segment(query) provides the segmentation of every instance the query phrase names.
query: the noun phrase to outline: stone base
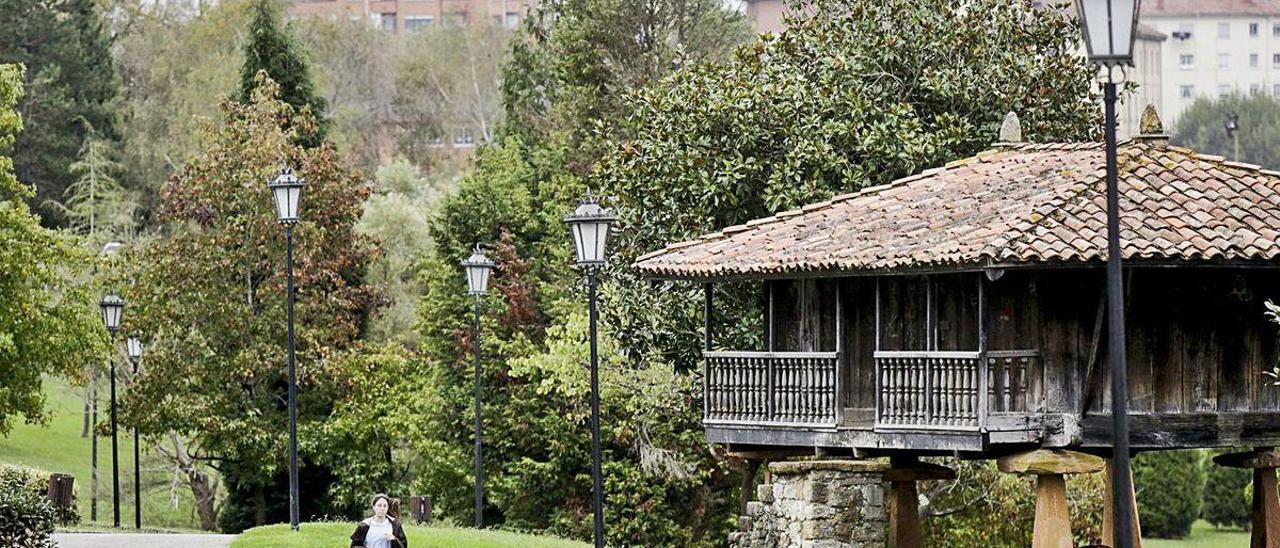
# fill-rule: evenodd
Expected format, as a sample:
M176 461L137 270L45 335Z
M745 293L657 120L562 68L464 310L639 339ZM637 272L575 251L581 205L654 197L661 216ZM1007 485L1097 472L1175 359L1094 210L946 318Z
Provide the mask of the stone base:
M773 483L760 485L757 490L758 500L748 503L746 516L740 517L741 532L731 534L729 540L730 548L882 548L886 546L887 515L884 498L883 475L890 467L885 463L845 460L778 462L769 465Z

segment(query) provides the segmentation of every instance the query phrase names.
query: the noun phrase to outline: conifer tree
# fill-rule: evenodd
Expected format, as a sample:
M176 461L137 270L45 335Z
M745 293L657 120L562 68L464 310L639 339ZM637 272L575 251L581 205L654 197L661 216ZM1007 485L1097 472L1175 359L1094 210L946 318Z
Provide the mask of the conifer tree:
M257 75L263 71L279 86L279 99L299 110L308 109L317 121L315 127L299 133L297 144L310 148L318 146L327 137L328 121L325 116L326 101L316 94L308 66L296 41L288 31L280 26L280 11L273 0L257 0L251 7L253 18L250 28L250 38L245 47L245 58L242 66L238 102L249 104L258 83Z

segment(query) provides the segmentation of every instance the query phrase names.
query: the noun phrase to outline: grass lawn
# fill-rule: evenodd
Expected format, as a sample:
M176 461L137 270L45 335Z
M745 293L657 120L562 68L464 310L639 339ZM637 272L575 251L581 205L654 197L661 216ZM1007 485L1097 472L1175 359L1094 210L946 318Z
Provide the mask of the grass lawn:
M587 548L589 544L548 537L539 537L499 531L479 531L468 529L406 526L406 534L411 548ZM291 532L287 524L266 526L248 530L234 541L231 548L308 548L328 546L347 546L356 523L302 523L298 533Z
M1246 531L1217 529L1205 521L1198 521L1193 525L1191 534L1187 539L1175 540L1144 539L1143 544L1144 548L1248 548L1250 541L1250 535Z
M90 521L91 465L91 439L81 436L83 403L80 390L70 386L62 379L45 377L44 390L51 413L51 422L45 427L17 424L8 437L0 437L0 463L28 465L52 472L70 474L75 477L75 489L84 525L111 525L112 518L111 437L100 437L98 441L98 468L99 478L98 521ZM198 528L192 496L186 484L180 484L176 491L177 507L171 505L170 481L172 476L168 465L158 457L148 456L144 444L142 470L144 480L142 516L144 528L169 529ZM133 434L122 429L119 436L121 508L121 527L131 529L134 522ZM100 391L99 420L109 420L109 388L104 384Z

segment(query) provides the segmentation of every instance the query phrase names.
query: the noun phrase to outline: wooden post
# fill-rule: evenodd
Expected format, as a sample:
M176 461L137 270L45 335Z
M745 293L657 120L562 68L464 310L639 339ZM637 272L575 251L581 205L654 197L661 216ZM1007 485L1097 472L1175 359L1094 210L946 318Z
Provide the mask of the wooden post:
M1073 451L1040 449L1004 457L997 460L998 468L1003 472L1037 476L1037 486L1036 511L1031 548L1073 548L1073 542L1066 495L1064 475L1097 472L1104 468L1104 460L1098 457Z
M1250 548L1280 548L1280 496L1277 492L1276 468L1280 468L1280 453L1271 448L1260 448L1253 451L1220 455L1212 459L1219 465L1238 468L1248 468L1253 470L1253 495L1251 513L1252 532Z
M1112 462L1108 458L1105 468L1105 479L1106 485L1104 497L1104 510L1102 526L1102 542L1108 546L1117 546L1114 534L1114 519L1113 506L1118 499L1113 492L1112 476L1113 472ZM1141 529L1134 490L1130 489L1127 495L1127 502L1130 506L1133 523L1130 545L1134 548L1141 548ZM1130 486L1133 487L1132 472L1130 472L1131 477Z
M753 499L755 492L755 477L763 461L760 459L744 459L745 463L744 474L740 485L741 493L741 498L740 515L747 515L747 504Z
M920 462L913 456L891 457L891 469L885 472L885 480L890 484L889 503L889 521L890 525L889 548L919 548L923 546L923 538L918 506L917 481L951 480L957 476L953 470L942 466Z

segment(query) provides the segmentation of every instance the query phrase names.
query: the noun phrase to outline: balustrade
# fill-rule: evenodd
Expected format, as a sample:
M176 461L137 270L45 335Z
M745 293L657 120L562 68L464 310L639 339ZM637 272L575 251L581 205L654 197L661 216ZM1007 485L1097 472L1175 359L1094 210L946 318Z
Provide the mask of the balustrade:
M839 387L838 352L704 352L705 363L704 422L729 422L834 425L839 418Z

